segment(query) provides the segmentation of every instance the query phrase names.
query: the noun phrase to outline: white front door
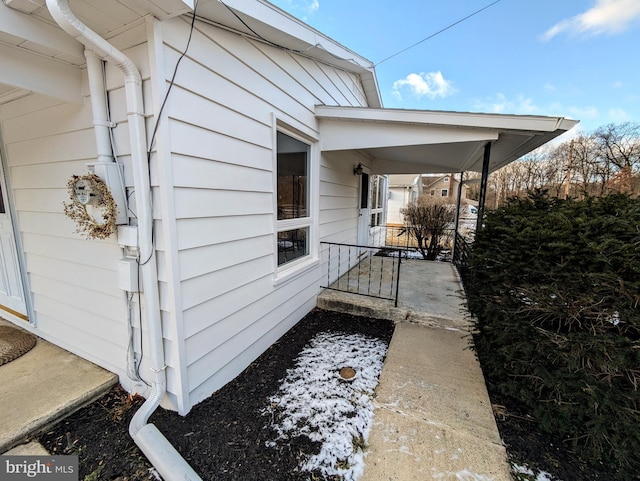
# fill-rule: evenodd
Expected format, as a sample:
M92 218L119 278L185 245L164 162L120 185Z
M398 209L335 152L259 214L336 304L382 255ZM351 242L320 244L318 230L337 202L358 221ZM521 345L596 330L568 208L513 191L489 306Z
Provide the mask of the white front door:
M24 292L12 221L7 203L6 188L2 171L2 167L0 164L0 316L8 314L22 319L27 320L27 311L24 296Z
M357 245L369 245L370 219L371 219L370 196L370 177L368 169L365 169L360 176L359 200L359 211L357 239Z

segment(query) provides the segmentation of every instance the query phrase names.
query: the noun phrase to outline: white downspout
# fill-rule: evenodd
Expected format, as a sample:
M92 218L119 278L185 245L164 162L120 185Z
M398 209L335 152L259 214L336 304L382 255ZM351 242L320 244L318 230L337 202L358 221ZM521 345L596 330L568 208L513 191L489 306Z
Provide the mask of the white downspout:
M92 50L85 49L84 53L87 64L87 69L92 110L94 129L96 140L98 160L99 163L114 162L109 130L110 127L107 114L108 110L105 92L106 90L104 79L102 59Z
M170 481L203 481L155 426L146 422L159 405L166 392L166 381L156 262L152 234L152 224L151 191L147 158L147 144L144 118L142 80L138 70L131 60L107 41L82 23L71 11L67 0L46 0L47 6L53 18L63 30L97 54L100 58L114 63L123 72L125 83L125 91L137 212L140 264L145 300L145 313L149 336L149 356L153 377L151 394L134 416L130 424L129 432L136 443L165 480ZM91 97L104 95L104 92L91 92Z

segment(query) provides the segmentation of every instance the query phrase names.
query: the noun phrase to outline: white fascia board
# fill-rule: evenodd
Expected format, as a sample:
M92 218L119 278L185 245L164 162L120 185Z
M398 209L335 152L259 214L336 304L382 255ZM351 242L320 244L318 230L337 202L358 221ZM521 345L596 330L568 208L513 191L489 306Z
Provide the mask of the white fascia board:
M499 131L494 129L481 129L444 126L434 126L428 127L418 124L400 123L377 121L347 121L332 119L321 119L319 123L321 150L326 151L349 150L392 147L470 142L495 141L499 136Z
M17 47L4 46L0 44L0 63L2 67L0 71L0 83L40 93L74 103L82 103L82 71L78 68L28 51Z
M347 60L356 68L367 69L373 68L373 63L310 26L267 1L259 0L250 1L244 0L225 0L225 5L264 24L272 27L287 35L305 43L309 47L315 47L325 51L337 58Z
M150 14L162 20L168 18L170 18L193 11L195 4L195 0L135 0L136 5L142 7ZM200 0L199 4L203 3L207 0Z
M4 3L0 2L0 31L21 39L27 44L34 44L33 51L50 52L58 52L66 59L77 65L83 65L85 61L83 53L84 50L82 45L60 29L41 21L36 18L8 7Z
M328 119L363 120L439 125L519 131L552 132L559 130L568 130L579 122L560 117L514 115L418 110L383 109L348 107L316 106L315 111L317 119Z
M362 73L360 76L362 84L364 89L365 95L368 101L368 107L375 108L382 108L383 106L378 84L376 73L374 68L371 68L370 71Z

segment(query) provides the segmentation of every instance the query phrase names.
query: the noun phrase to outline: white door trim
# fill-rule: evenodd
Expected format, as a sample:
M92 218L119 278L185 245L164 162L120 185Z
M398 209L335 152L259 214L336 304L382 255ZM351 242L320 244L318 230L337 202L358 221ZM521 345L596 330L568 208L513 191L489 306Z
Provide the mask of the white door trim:
M358 178L359 185L358 190L358 211L357 234L357 245L369 245L371 209L370 168L363 166L363 173ZM366 206L364 206L365 202L363 189L366 188Z
M28 294L29 290L26 281L25 264L21 240L19 233L13 220L16 216L13 206L11 191L8 178L4 152L4 144L0 131L0 192L4 206L4 212L0 212L0 223L2 227L0 231L1 240L0 245L0 267L4 266L3 272L0 273L3 277L2 282L6 287L8 296L0 294L0 315L11 320L17 320L26 321L34 324L30 302Z

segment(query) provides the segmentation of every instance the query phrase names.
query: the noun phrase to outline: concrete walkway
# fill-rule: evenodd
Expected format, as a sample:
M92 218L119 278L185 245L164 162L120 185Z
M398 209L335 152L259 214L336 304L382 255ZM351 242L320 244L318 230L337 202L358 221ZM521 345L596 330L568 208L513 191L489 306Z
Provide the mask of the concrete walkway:
M453 265L446 263L415 261L403 262L400 278L400 296L398 308L393 306L393 302L327 290L318 298L319 307L397 321L376 393L374 417L364 475L360 481L458 480L473 481L512 481L505 450L501 443L481 369L473 351L469 349L469 324L463 304L462 289Z
M397 321L376 393L374 417L362 481L421 481L430 479L444 481L511 481L505 450L501 443L480 367L473 352L469 349L468 322L463 304L462 289L453 266L447 263L408 261L402 264L399 307L394 307L393 302L326 290L318 300L319 307ZM26 354L0 368L0 453L23 441L29 434L43 428L54 420L97 398L118 381L116 376L40 339L36 347ZM18 446L11 454L42 454L40 445L34 443Z
M0 454L23 442L27 437L53 423L66 415L98 398L119 381L117 376L46 341L39 338L34 348L20 357L0 367ZM4 320L0 319L0 323L7 325L14 325ZM23 452L18 449L12 453Z

